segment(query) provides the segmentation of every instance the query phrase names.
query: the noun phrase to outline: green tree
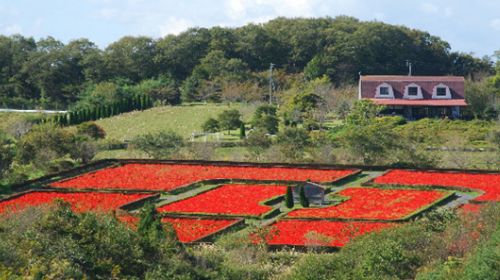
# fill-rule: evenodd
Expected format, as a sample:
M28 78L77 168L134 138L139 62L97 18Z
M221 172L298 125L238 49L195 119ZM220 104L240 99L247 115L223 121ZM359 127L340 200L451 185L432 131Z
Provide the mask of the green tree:
M216 119L212 118L208 118L202 125L202 130L205 132L215 133L215 132L219 131L220 127L219 123Z
M292 188L289 186L287 186L287 190L285 198L286 207L290 209L294 207L294 203L293 194Z
M240 139L245 139L246 137L245 124L242 122L241 121L240 128Z
M285 128L285 130L278 133L277 137L277 141L280 146L281 152L286 156L288 160L293 161L299 160L303 158L305 150L310 144L310 137L306 130L299 128Z
M242 122L240 118L241 118L241 115L239 111L235 109L231 110L226 110L219 114L218 117L218 121L221 129L227 130L229 135L231 130L239 128Z
M278 130L279 121L277 115L277 107L270 105L260 105L256 110L253 115L251 123L253 127L265 129L268 133L273 134L277 134Z
M350 113L348 114L346 119L346 123L350 125L360 126L370 124L373 119L375 118L382 108L369 100L359 100L354 103Z
M249 132L248 136L244 141L244 143L245 147L254 159L259 160L262 153L272 145L272 141L271 140L267 135L265 130L259 129L255 129L250 132Z
M305 190L304 186L300 186L299 191L299 198L301 206L306 208L309 207L309 201L307 197L306 198Z
M169 130L167 131L163 131L156 133L150 133L138 136L134 138L131 142L134 148L138 149L144 152L153 158L167 158L179 150L184 144L182 137L173 131Z
M5 171L9 169L15 155L15 144L14 140L9 137L6 133L1 130L0 131L0 175L2 175Z
M158 242L166 238L166 235L161 222L161 218L158 213L154 205L155 204L147 203L141 210L140 219L138 224L137 231L145 240L152 242Z
M110 44L104 51L103 58L107 69L114 78L123 78L136 82L153 77L157 72L156 65L154 59L156 52L155 41L151 38L143 36L136 37L126 36L119 40Z

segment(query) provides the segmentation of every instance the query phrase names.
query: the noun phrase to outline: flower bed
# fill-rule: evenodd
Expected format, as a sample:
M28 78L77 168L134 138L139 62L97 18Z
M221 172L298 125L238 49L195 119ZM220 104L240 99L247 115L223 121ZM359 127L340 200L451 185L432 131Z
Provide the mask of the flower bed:
M280 220L270 226L269 234L266 237L267 244L272 245L310 246L317 246L340 247L344 246L348 241L357 236L371 232L378 231L395 225L391 223L365 222L351 222L329 221L295 220Z
M195 214L222 215L229 215L251 217L257 217L271 211L273 207L263 205L264 202L286 193L286 186L270 185L246 185L234 184L232 185L224 185L189 198L168 204L163 206L158 209L159 212L170 213Z
M7 211L16 211L24 209L28 207L51 203L56 199L61 199L71 204L73 210L77 212L95 211L106 212L117 209L123 205L151 196L150 194L143 194L106 193L90 192L78 192L36 191L32 191L8 198L0 202L0 213Z
M173 227L180 242L185 243L199 242L216 234L243 223L243 219L210 219L191 217L183 218L164 217L161 222L170 223ZM135 229L140 218L128 215L129 216L120 216L119 219L130 226Z
M51 184L52 187L59 188L92 189L118 189L164 191L171 191L178 188L204 180L225 179L280 181L303 181L310 180L316 182L331 182L352 174L356 173L358 170L311 169L286 167L259 167L237 166L198 165L176 164L139 164L131 163L121 166L103 169L66 180L59 181Z
M403 219L417 213L418 211L443 199L449 196L449 192L429 190L406 190L367 188L347 188L335 194L349 198L345 201L336 205L319 208L307 208L294 210L287 215L287 217L298 218L324 218L347 219L391 220Z
M459 208L462 213L479 213L483 205L481 204L465 204L459 207Z
M162 219L162 222L169 223L171 224L176 232L178 239L183 243L190 243L200 241L222 231L223 231L244 221L240 219L212 219L190 218L174 218L168 217Z
M477 190L484 192L484 194L474 199L476 201L500 201L500 174L463 173L461 172L445 172L423 171L401 170L392 170L387 173L377 178L373 181L376 184L406 185L419 186L433 186L446 187L463 188Z

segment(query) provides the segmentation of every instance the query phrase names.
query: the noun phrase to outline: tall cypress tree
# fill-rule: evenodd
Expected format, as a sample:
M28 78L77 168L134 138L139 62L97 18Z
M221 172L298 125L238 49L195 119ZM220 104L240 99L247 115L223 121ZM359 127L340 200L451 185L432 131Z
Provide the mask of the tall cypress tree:
M300 204L304 207L309 207L309 202L307 196L306 198L305 189L303 185L302 187L301 185L299 194L300 200Z
M241 121L240 128L240 139L245 139L246 137L245 124L242 122Z
M287 186L287 190L285 198L286 206L288 208L292 208L294 207L293 192L291 187L289 186Z

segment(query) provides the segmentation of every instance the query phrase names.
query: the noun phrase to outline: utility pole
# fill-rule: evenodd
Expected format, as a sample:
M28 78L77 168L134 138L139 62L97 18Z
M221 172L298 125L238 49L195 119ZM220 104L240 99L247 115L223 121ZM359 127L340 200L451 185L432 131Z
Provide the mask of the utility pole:
M409 69L408 77L409 76L413 75L412 74L412 64L410 60L404 60L406 61L406 65Z
M276 65L272 63L270 63L269 74L269 104L272 105L272 101L273 83L273 76L272 78L273 71L273 67Z

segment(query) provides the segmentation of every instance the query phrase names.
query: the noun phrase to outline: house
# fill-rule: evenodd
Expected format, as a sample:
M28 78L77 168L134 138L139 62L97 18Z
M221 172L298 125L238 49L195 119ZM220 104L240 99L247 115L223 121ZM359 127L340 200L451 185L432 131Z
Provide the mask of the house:
M377 104L386 106L386 109L382 111L382 114L401 115L410 120L420 119L426 117L440 117L459 118L461 108L467 106L464 95L464 78L457 76L410 76L388 75L360 75L359 86L359 99L367 99L371 100Z
M293 194L293 198L295 203L299 203L300 201L300 188L303 187L305 195L311 205L323 205L325 201L324 199L325 195L325 191L326 189L325 187L315 183L310 182L306 182L306 183L299 185L295 186L292 188Z

